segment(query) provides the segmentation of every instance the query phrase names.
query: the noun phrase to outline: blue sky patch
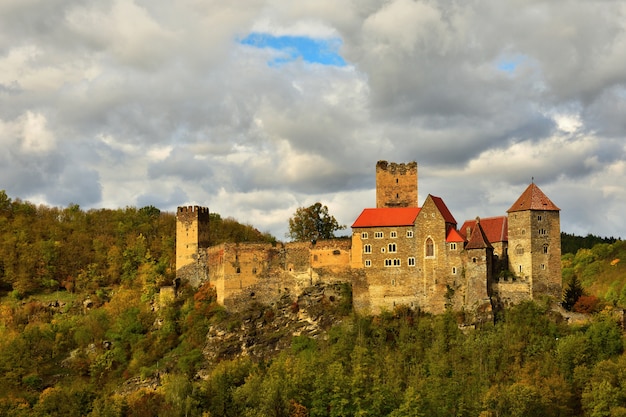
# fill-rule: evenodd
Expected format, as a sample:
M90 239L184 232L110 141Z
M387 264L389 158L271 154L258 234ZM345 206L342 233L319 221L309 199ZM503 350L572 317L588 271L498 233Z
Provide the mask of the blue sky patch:
M335 66L346 66L345 60L340 56L338 52L342 42L340 38L318 39L302 36L275 36L263 33L252 33L239 42L243 44L259 48L270 48L282 52L281 56L269 62L269 66L276 66L296 60L301 59L306 62Z
M526 56L519 54L501 58L496 63L497 68L503 72L512 73L516 70L518 66L528 59Z

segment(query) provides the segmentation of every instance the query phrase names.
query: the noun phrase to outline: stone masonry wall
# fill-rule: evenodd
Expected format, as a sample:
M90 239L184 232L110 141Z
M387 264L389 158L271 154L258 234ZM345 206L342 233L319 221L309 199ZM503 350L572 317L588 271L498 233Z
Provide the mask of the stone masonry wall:
M413 162L406 164L389 163L386 161L378 161L376 168L376 207L380 208L385 207L418 207L418 186L417 163Z

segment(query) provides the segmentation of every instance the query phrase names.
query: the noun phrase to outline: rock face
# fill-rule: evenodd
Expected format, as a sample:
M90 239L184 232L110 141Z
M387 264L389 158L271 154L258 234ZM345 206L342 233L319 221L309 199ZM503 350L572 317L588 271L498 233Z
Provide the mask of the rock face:
M351 309L351 299L350 286L345 284L319 284L305 288L295 299L287 292L273 305L264 305L257 303L249 303L244 311L231 314L228 320L210 328L207 337L207 341L203 354L210 361L248 356L257 359L269 358L278 351L289 347L293 336L305 336L316 338L333 325L341 321L342 317Z

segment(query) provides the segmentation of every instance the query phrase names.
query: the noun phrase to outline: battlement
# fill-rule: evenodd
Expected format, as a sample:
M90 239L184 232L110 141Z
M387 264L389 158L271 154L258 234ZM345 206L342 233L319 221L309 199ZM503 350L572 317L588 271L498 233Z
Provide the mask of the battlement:
M413 173L417 174L417 164L415 161L408 163L396 163L394 162L390 163L384 160L377 161L376 170L379 171L387 171L395 175L395 174L404 175L408 173Z
M208 207L192 206L179 206L177 210L179 214L180 213L191 213L196 212L200 214L209 213L209 211Z
M193 206L179 206L177 209L177 218L181 221L185 222L189 222L195 220L204 221L208 221L209 217L209 207Z

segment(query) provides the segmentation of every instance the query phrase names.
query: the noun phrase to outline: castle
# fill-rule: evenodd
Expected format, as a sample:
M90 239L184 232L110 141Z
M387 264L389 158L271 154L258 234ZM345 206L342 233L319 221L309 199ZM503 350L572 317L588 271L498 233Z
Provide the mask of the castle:
M329 284L342 283L351 285L354 311L366 314L376 314L402 305L427 312L440 313L448 309L481 315L490 314L493 309L545 295L561 299L561 257L559 208L532 182L507 211L508 215L465 221L460 228L442 198L429 194L420 208L418 204L417 163L390 163L380 160L376 166L376 208L365 208L352 225L352 238L317 241L271 244L231 243L209 246L209 210L203 207L179 207L177 211L176 260L177 277L197 285L208 280L216 289L219 303L231 309L239 309L252 299L269 304L284 296L295 298L305 287L320 283Z

